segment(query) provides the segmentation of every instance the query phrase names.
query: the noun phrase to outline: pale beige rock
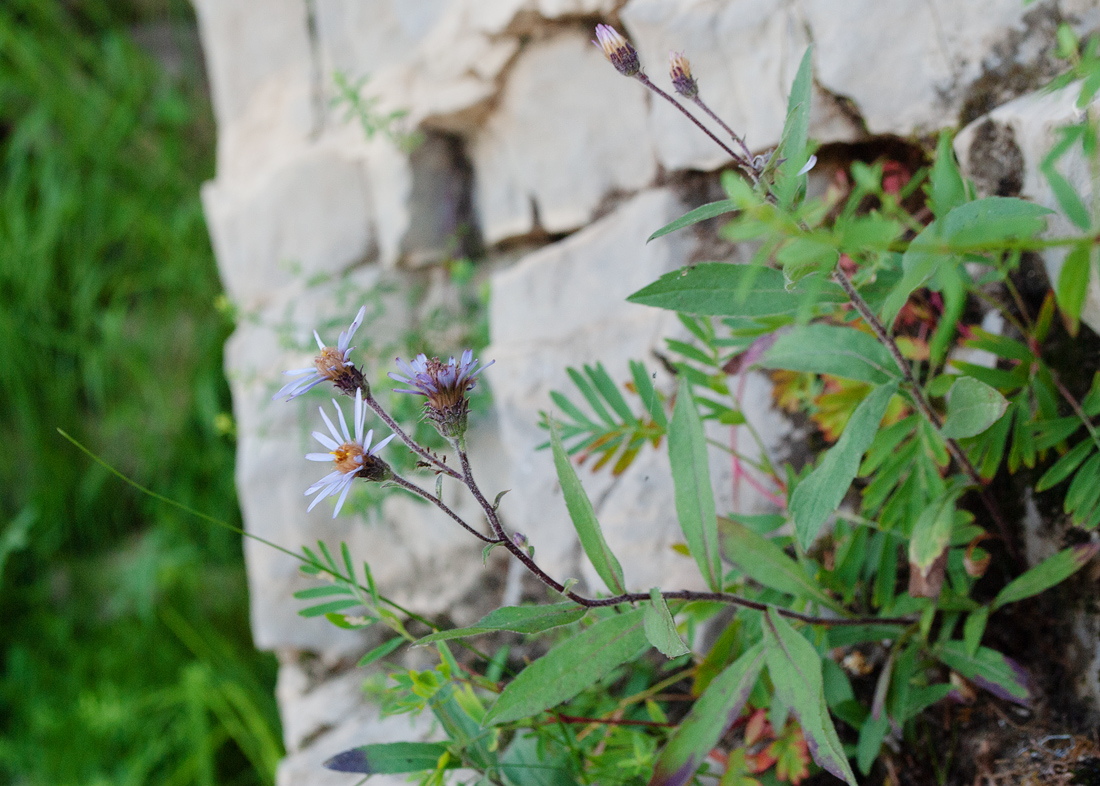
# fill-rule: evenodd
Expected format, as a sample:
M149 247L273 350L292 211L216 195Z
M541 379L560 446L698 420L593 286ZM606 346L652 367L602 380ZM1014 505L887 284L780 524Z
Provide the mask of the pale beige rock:
M629 380L628 360L641 359L658 375L657 384L667 388L671 382L650 353L663 347L663 338L681 329L672 313L626 303L626 296L687 261L693 243L688 234L673 234L647 245L644 238L683 211L675 197L664 189L644 192L581 232L532 254L494 278L490 317L493 343L487 352L498 360L493 389L505 447L512 469L512 492L501 506L508 523L529 537L540 563L555 576L583 578L596 590L603 586L582 557L557 482L550 453L534 449L548 437L538 425L541 411L553 412L549 391L558 390L579 401L564 367L603 363L616 383ZM644 590L655 585L689 589L703 586L694 562L671 551L669 545L683 540L674 512L665 446L658 450L646 449L624 474L615 480L606 469L597 474L579 470L584 485L595 506L611 548L619 555L630 588ZM757 414L768 411L765 380L751 375L747 380L746 409L755 424L777 439L784 433L774 416L757 423ZM716 449L712 456L713 480L721 511L734 505L729 461ZM761 510L764 504L744 489L739 503L742 510ZM748 435L740 435L741 445L748 448ZM730 439L724 429L719 438Z
M1039 56L1038 39L1045 48L1050 41L1041 35L1028 41L1026 16L1029 10L1016 0L989 0L967 3L938 0L926 2L880 2L872 0L838 3L831 0L802 0L801 7L815 44L815 77L825 89L852 100L871 134L897 134L903 136L932 132L954 123L973 83L989 68L1001 65L996 48L1013 38L1019 41L1014 54L1025 66Z
M363 163L326 144L300 148L299 155L265 171L264 176L250 181L218 180L206 184L202 192L204 209L223 281L231 298L248 305L279 288L308 281L317 276L333 276L368 257L374 240L371 232L370 189Z
M1075 107L1081 85L1074 84L1053 93L1039 92L1028 94L1001 106L970 124L959 133L955 141L955 151L967 174L982 183L991 176L976 169L975 161L1007 161L1022 166L1016 175L1022 187L1018 195L1056 211L1048 219L1048 234L1054 238L1080 234L1080 230L1065 217L1046 178L1039 170L1039 165L1056 142L1058 129L1080 121L1082 113ZM1078 146L1059 161L1058 170L1071 184L1087 205L1091 203L1094 192L1088 166ZM1090 272L1090 281L1081 319L1095 331L1100 332L1100 282L1094 272ZM1042 253L1049 280L1056 286L1068 248L1053 248ZM1095 99L1090 108L1094 113L1100 107L1100 99ZM1012 174L1006 171L994 176L1004 178ZM998 150L987 149L990 144L998 146Z
M534 227L532 210L537 208L540 226L550 232L566 232L588 223L601 201L610 191L634 191L650 183L656 174L656 163L646 128L645 91L640 85L622 78L583 34L568 33L531 44L519 57L509 76L495 112L473 140L472 150L478 207L484 239L489 243L530 232Z
M387 0L321 0L317 5L318 36L322 63L322 87L328 97L334 95L333 73L340 70L354 82L367 76L362 95L378 99L378 112L407 111L410 127L422 123L452 130L470 130L469 112L493 97L497 89L496 79L515 52L519 42L502 34L524 4L519 0L489 3L468 0L436 0L418 5Z
M305 0L194 0L218 128L218 176L248 177L284 150L306 140L318 124L314 92L314 72Z

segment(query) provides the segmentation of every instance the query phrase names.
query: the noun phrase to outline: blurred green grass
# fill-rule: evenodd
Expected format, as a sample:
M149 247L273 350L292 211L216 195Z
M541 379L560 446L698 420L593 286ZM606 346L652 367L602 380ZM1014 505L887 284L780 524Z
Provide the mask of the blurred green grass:
M200 78L193 74L171 76L135 44L130 30L144 23L194 24L185 0L6 0L0 7L0 445L0 782L19 784L269 784L282 749L273 692L275 660L251 648L240 538L140 496L93 464L56 433L61 427L135 480L187 505L240 524L233 480L234 445L217 425L230 406L222 368L222 345L232 326L215 308L220 289L198 198L199 184L213 174L213 122Z

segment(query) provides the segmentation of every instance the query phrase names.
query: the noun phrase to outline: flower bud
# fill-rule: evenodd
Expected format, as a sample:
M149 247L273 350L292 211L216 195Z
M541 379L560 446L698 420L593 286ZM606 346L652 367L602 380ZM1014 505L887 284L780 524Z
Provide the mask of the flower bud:
M685 56L681 53L670 52L670 75L673 86L677 93L689 99L693 99L699 94L697 80L692 76L689 62Z
M592 42L601 48L607 58L618 71L625 76L633 76L639 73L641 69L637 52L627 39L609 25L598 24L595 31L598 38Z

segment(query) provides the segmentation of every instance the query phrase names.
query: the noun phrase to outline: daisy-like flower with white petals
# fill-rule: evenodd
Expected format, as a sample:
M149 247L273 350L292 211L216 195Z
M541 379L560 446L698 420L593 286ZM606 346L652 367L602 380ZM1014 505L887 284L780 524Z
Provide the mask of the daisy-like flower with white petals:
M324 344L315 329L314 336L320 352L315 358L312 367L284 371L284 375L297 377L279 390L271 399L276 400L285 396L288 401L300 396L327 380L333 382L339 389L348 394L365 382L361 373L349 360L353 347L349 347L350 342L365 317L366 309L365 304L359 311L355 319L347 330L340 333L336 347L329 347Z
M414 389L395 389L395 392L426 396L425 415L431 419L444 438L462 437L466 430L468 410L467 392L475 387L478 375L496 361L492 361L479 368L479 361L473 358L472 350L464 350L458 363L452 356L445 365L437 358L428 359L425 354L420 354L410 363L397 358L396 363L405 376L390 372L388 377L403 384L412 385Z
M342 410L338 403L333 399L341 429L337 429L322 407L318 409L328 428L329 436L316 430L311 434L330 452L306 454L305 458L311 461L335 463L336 469L314 484L305 492L306 496L318 494L306 510L311 511L323 498L339 494L333 515L335 519L350 490L353 480L358 477L370 481L382 481L392 476L389 466L376 455L395 437L393 433L372 448L373 429L363 432L367 408L363 401L361 391L356 390L354 417L354 439L350 431Z

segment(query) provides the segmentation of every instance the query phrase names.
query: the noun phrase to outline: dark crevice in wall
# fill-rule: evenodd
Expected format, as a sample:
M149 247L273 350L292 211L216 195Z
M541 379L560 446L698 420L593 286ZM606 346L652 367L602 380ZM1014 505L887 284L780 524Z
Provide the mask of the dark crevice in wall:
M320 37L318 27L315 0L303 0L306 13L307 33L309 41L311 68L310 81L311 101L313 118L310 137L316 139L324 129L325 119L325 106Z
M408 266L417 267L447 259L476 258L483 254L483 244L474 206L473 187L473 167L465 149L465 140L459 135L427 129L422 143L409 156L412 182L409 200L410 226L402 242L402 254Z

